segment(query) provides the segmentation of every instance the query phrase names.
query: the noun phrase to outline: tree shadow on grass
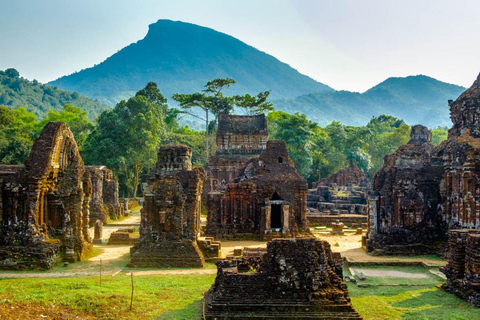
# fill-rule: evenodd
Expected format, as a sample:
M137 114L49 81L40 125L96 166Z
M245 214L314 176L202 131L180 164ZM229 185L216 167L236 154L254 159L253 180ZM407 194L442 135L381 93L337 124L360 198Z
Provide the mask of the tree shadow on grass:
M480 318L480 310L470 305L465 301L452 294L446 292L437 288L431 288L433 289L423 290L413 297L409 299L402 300L391 304L393 306L399 308L414 308L415 310L405 312L402 317L406 319L433 319L437 320L463 319L468 320Z
M160 316L155 319L157 320L202 320L202 300L197 300L183 309L166 312Z

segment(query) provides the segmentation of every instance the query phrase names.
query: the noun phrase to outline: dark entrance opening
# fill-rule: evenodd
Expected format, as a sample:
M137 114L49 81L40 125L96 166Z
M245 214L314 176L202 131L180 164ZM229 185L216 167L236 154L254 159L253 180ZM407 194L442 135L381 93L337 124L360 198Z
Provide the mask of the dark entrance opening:
M271 228L274 229L280 229L282 228L281 209L281 205L279 204L272 204L271 207Z

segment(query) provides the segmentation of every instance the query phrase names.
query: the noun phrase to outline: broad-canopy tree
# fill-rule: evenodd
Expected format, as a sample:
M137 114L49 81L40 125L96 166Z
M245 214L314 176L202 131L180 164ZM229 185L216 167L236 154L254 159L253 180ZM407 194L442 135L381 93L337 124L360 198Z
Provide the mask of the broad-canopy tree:
M138 91L136 95L127 100L123 100L117 104L113 110L104 111L98 119L98 125L86 140L84 150L84 161L89 164L103 164L114 170L117 174L124 194L131 196L136 196L142 172L152 167L156 160L156 147L165 138L166 132L164 120L168 107L165 99L154 83L150 83L143 89Z
M237 82L229 78L220 78L207 82L203 91L189 94L177 93L173 95L173 99L178 102L183 111L179 111L195 117L205 122L205 133L206 155L208 160L209 150L209 133L213 130L212 125L215 126L219 114L230 114L236 106L247 114L251 115L258 114L274 110L271 102L267 101L270 91L261 92L255 96L247 94L243 96L237 95L232 97L224 95L223 91ZM204 117L190 111L193 108L199 108L205 113ZM214 121L209 120L209 114L214 115Z

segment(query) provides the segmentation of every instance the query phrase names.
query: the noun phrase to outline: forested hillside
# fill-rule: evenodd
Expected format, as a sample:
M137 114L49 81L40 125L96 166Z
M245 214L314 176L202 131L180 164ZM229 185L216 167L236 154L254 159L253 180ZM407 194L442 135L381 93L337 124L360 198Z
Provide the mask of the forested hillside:
M335 120L350 125L365 125L372 117L387 114L403 119L407 124L422 124L429 127L450 126L448 100L455 100L466 88L442 82L430 77L419 75L402 78L390 78L363 93L343 91L326 92L301 96L295 99L274 101L275 109L282 110L292 113L298 111L309 115L309 119L325 126Z
M234 78L238 83L232 90L232 94L242 94L270 90L273 98L294 98L300 95L332 90L331 88L304 75L272 56L258 50L233 37L211 29L188 23L166 20L160 20L149 26L149 31L145 38L122 49L98 65L58 79L50 83L63 89L78 92L114 106L122 99L127 99L151 80L156 82L162 93L169 98L175 93L184 92L199 91L207 81L217 78Z
M79 107L87 113L88 118L93 119L97 117L101 112L109 107L95 100L82 96L76 92L70 92L58 89L51 86L42 84L35 80L30 81L20 76L17 70L10 68L0 72L0 106L4 106L12 109L20 107L24 107L28 111L33 113L40 118L44 118L50 110L57 111L61 111L66 103L67 104Z

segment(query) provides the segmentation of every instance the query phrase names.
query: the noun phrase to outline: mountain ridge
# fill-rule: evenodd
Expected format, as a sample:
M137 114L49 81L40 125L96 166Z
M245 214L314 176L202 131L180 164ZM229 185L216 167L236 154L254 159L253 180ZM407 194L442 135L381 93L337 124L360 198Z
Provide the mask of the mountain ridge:
M362 93L346 91L338 91L315 94L308 94L292 99L274 100L275 107L286 112L294 112L301 109L303 113L308 114L312 121L315 121L322 125L326 125L332 121L338 121L351 125L363 125L369 121L371 117L386 114L402 119L409 124L421 123L430 127L445 126L452 126L449 119L448 100L457 98L466 88L457 85L446 83L425 75L417 75L404 77L390 77L373 87Z
M189 23L167 20L159 20L149 26L149 31L144 38L123 48L97 65L60 78L49 83L65 90L73 90L112 105L122 99L127 98L150 81L155 81L167 98L177 92L187 93L202 90L207 81L217 78L233 78L238 82L229 89L229 94L255 94L260 91L271 90L273 98L293 98L303 94L326 91L333 91L333 89L304 75L276 58L224 33Z

